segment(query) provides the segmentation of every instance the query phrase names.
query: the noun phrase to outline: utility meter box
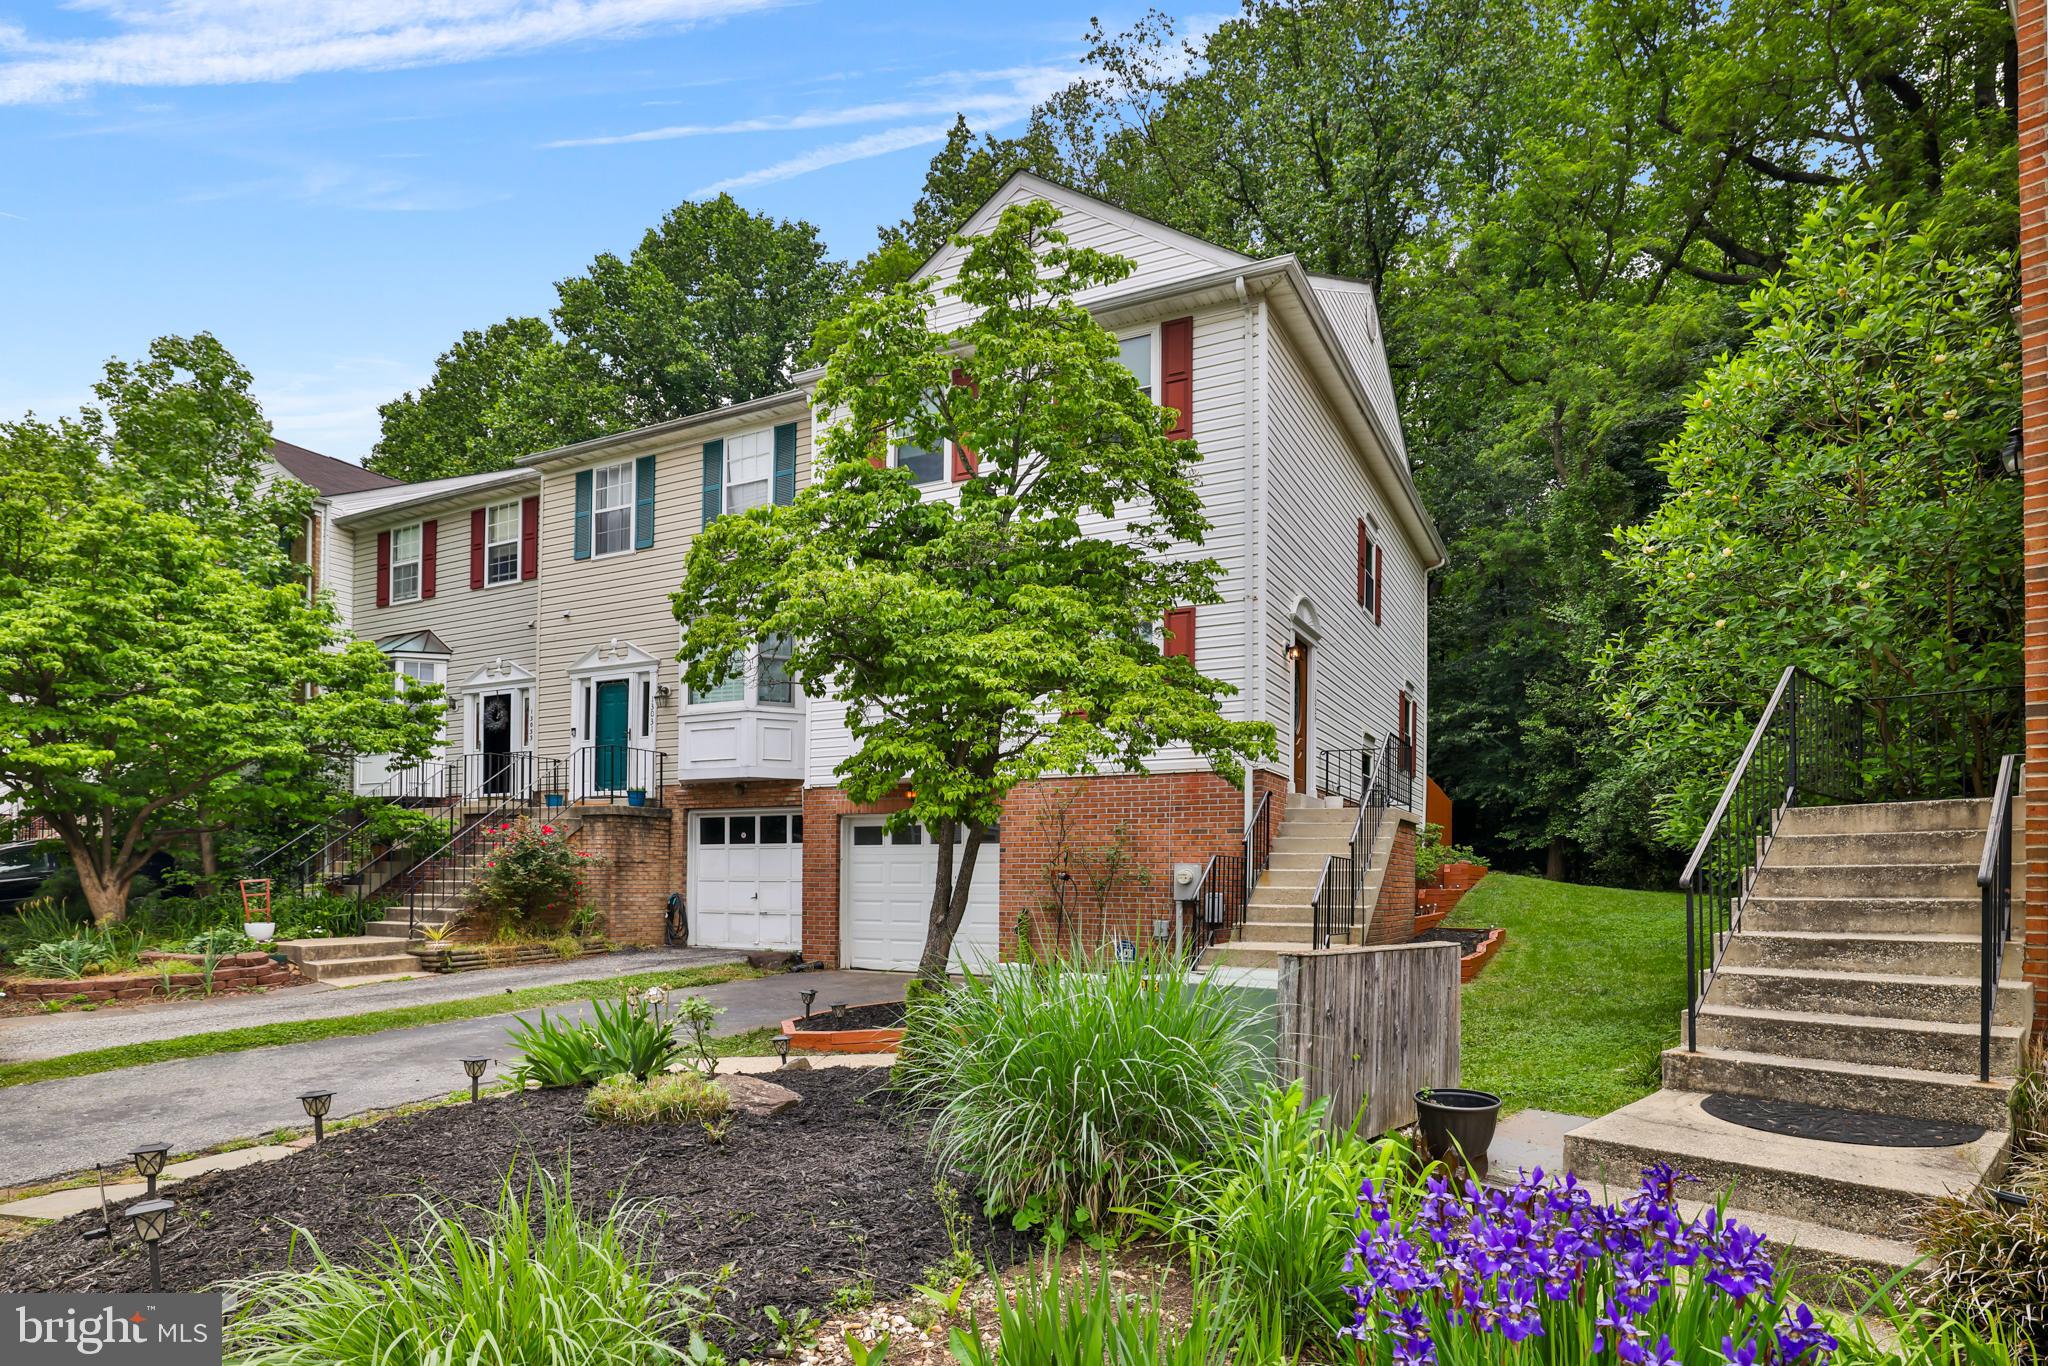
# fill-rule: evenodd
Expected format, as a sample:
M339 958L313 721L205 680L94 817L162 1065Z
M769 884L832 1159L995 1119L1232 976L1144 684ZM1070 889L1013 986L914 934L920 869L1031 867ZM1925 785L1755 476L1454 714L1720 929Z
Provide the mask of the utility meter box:
M1202 872L1202 864L1188 862L1174 864L1172 870L1172 896L1176 902L1193 900Z

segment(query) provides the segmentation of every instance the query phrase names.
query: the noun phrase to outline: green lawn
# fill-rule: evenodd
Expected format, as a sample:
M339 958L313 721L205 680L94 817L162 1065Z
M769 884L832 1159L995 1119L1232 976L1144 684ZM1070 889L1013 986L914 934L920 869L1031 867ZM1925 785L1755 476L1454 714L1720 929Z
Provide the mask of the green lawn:
M1682 894L1628 891L1548 882L1542 879L1490 873L1459 902L1447 926L1506 928L1507 938L1493 962L1463 991L1462 1072L1464 1084L1501 1093L1505 1110L1540 1108L1590 1116L1603 1115L1657 1089L1660 1050L1677 1042L1684 999L1684 902Z
M559 983L500 993L347 1016L289 1022L202 1033L11 1064L0 1064L0 1087L91 1074L157 1062L329 1038L351 1036L487 1016L659 986L668 989L700 987L766 975L744 964L721 964L706 967L653 972L577 982ZM757 1031L735 1038L749 1048L771 1036L768 1031Z

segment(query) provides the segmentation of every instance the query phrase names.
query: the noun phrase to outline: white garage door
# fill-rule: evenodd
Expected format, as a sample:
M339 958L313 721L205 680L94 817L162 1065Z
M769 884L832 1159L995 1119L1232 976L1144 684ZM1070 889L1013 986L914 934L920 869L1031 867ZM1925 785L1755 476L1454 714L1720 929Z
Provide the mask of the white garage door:
M802 941L802 816L794 809L747 812L694 813L690 821L688 910L692 945L741 949L800 949Z
M884 830L882 817L849 817L844 824L842 855L844 868L842 950L849 967L914 971L924 947L937 867L937 847L919 826L893 835ZM999 955L1000 840L985 843L978 855L966 913L954 943L954 970L985 968Z

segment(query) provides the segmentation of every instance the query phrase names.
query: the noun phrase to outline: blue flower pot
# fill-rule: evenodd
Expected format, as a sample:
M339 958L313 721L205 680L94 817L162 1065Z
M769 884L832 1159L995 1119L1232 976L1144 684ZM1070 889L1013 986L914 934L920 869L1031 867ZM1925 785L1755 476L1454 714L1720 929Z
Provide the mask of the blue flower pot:
M557 792L544 793L544 805L549 808L561 808L565 803L564 794Z
M646 803L646 793L639 789L629 789L627 796L628 805L635 808L644 807Z

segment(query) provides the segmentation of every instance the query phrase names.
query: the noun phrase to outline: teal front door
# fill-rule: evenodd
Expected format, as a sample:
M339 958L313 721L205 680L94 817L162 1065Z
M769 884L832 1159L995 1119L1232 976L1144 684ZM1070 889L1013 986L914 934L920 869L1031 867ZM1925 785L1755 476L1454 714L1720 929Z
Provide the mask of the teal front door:
M596 703L594 773L593 788L598 791L618 791L626 788L628 776L629 701L628 682L621 680L600 682L596 686Z

